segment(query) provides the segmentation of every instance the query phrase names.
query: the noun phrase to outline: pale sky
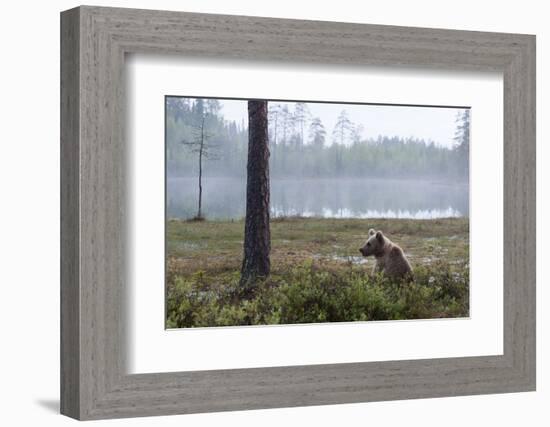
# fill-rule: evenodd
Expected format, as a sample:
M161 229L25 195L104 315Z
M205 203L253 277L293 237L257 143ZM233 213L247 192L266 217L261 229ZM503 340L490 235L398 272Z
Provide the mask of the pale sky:
M463 110L457 108L365 105L320 103L307 103L312 116L320 118L327 133L327 144L331 145L331 134L340 112L345 109L350 120L357 125L362 124L364 128L363 138L375 138L379 135L388 136L396 136L404 138L411 137L421 138L427 141L432 140L436 144L447 147L452 147L456 125L455 121L457 112ZM247 100L227 100L219 99L223 108L221 112L225 119L238 122L247 121ZM286 102L270 101L270 104L287 104L290 111L294 110L294 102Z

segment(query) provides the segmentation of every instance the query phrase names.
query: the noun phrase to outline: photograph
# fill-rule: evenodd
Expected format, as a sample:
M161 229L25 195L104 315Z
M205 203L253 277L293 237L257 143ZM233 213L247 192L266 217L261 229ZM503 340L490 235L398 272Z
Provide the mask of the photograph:
M462 107L374 104L165 96L165 144L166 290L165 296L166 328L263 325L469 317L469 172L470 108Z

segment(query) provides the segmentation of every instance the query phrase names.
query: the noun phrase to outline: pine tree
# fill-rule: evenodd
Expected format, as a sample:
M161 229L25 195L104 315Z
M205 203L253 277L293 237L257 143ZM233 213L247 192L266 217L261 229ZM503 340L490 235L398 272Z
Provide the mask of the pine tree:
M302 102L295 103L294 120L295 124L298 126L299 134L298 146L301 147L303 146L305 142L304 133L304 129L311 115L309 108L306 103Z
M283 105L280 111L281 121L282 138L281 143L282 145L286 145L288 141L287 139L292 129L292 115L288 109L288 105Z
M353 124L349 118L346 110L342 110L342 111L338 117L337 122L333 130L332 137L333 142L344 145L350 134L353 128Z
M205 109L207 113L211 116L217 117L219 114L221 109L221 105L219 100L217 99L207 99L206 102Z
M279 130L281 111L281 104L274 104L269 106L268 118L269 124L268 122L269 128L269 139L272 146L277 146L277 141Z
M343 155L344 147L345 143L349 136L353 128L353 124L348 117L346 110L342 110L342 111L338 117L337 122L333 130L332 137L333 144L339 145L335 147L336 155L336 172L338 173L342 172L343 168Z
M455 132L454 141L455 141L454 150L457 155L457 172L460 176L468 178L469 176L469 156L470 134L470 109L466 109L463 111L457 113L456 124L457 124Z
M351 131L351 139L353 144L357 144L361 143L362 137L362 135L364 131L364 126L361 124L354 126L353 127Z
M314 117L311 122L309 129L309 137L311 145L316 149L321 149L325 146L326 131L319 117Z
M271 246L270 233L270 191L269 168L268 117L267 101L248 101L249 129L247 172L245 229L244 238L244 255L242 264L240 284L243 290L244 297L250 295L256 285L257 279L267 277L270 272L270 250Z

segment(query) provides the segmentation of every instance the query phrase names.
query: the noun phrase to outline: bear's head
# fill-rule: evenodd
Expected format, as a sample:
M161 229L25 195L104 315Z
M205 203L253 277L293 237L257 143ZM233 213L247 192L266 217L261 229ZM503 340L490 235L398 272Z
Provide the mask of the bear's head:
M373 229L369 229L369 236L364 246L361 248L359 250L362 255L366 257L371 255L378 256L383 254L383 250L385 243L385 239L382 231L376 231Z

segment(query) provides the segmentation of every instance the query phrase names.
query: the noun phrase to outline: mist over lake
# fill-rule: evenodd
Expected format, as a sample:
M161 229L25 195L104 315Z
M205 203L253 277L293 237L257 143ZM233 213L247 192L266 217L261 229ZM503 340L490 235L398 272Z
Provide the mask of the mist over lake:
M469 217L468 163L469 141L469 109L283 102L268 102L268 129L270 192L270 217L435 219ZM249 140L247 100L167 98L166 131L166 215L168 219L182 219L231 220L244 218L246 211L246 183ZM384 134L375 133L381 123L388 125Z
M388 179L372 178L271 178L271 217L292 216L335 218L402 218L429 219L455 217L467 217L469 212L468 183L437 180ZM205 177L203 181L203 213L207 219L219 220L244 218L245 212L246 179L242 178ZM198 195L196 178L187 177L167 177L167 185L166 214L168 218L179 219L190 219L196 214Z

